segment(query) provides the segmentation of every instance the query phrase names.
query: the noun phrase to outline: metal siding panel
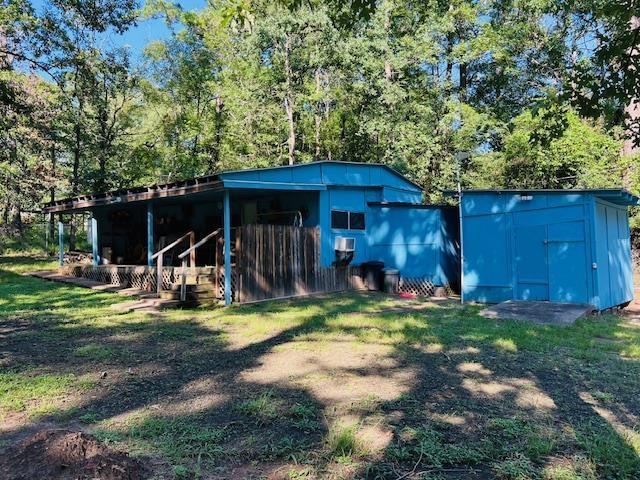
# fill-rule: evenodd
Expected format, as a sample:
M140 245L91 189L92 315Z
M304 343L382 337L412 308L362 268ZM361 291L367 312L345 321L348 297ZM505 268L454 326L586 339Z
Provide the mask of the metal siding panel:
M585 241L555 241L549 243L549 279L550 301L562 302L589 303L588 291L588 276Z
M370 178L372 185L383 185L384 183L383 177L385 172L387 172L386 169L379 167L380 166L374 167L372 165L370 172Z
M371 207L369 211L368 241L370 246L370 259L383 261L386 266L399 269L402 275L409 277L427 277L434 281L439 281L443 276L440 270L439 253L442 245L440 211L436 209L418 209L407 207Z
M597 293L599 299L598 308L603 309L613 306L612 302L608 252L609 252L608 242L607 225L607 208L603 205L597 202L596 207L596 240L598 285L599 289Z
M510 198L507 202L508 205L512 205L512 208L508 208L508 210L519 211L547 208L548 204L548 195L536 194L526 195L532 197L531 200L522 200L522 195L516 195Z
M346 169L346 165L330 164L322 164L322 179L323 183L330 184L345 184Z
M270 169L258 170L257 172L248 172L247 177L253 177L254 173L258 175L258 180L265 182L278 182L293 183L293 177L292 172L293 168L280 168L271 170ZM250 178L247 178L248 181Z
M467 300L494 301L499 301L511 299L513 295L512 275L510 253L511 234L508 228L508 217L505 213L487 216L469 217L464 218L463 226L465 242L464 249L464 292Z
M366 186L371 185L370 166L364 165L358 165L348 164L346 168L345 176L343 182L349 185L358 186Z
M500 195L480 194L475 194L465 193L463 197L463 203L462 208L463 212L463 216L487 215L501 213L505 211L505 201L504 197Z
M575 221L582 221L584 218L584 210L582 205L574 205L570 206L564 206L537 210L514 212L513 217L514 221L514 225L518 226L533 225L549 225L559 223L563 223Z
M385 186L382 190L383 201L388 202L395 202L418 203L422 202L422 192L415 192L404 190L397 189L392 187L387 187Z
M607 238L608 248L609 270L609 276L611 288L611 307L624 302L624 297L622 292L624 288L623 270L622 270L620 246L618 235L618 221L616 209L609 207L605 207L607 212Z
M573 222L569 222L558 224L550 224L548 228L548 237L549 241L585 241L585 228L584 221L575 221Z
M365 190L361 189L343 189L333 188L329 190L330 194L330 208L343 210L363 212L366 210Z
M623 294L622 299L622 303L623 303L633 300L634 289L633 268L631 253L630 232L628 214L626 207L623 209L618 209L618 222L621 262L624 283L622 290Z
M593 264L597 262L597 256L595 236L595 200L593 196L585 197L584 209L585 211L585 250L587 254L586 267L587 268L589 303L599 309L599 300L597 295L598 289L598 282L597 269L593 269Z
M365 192L365 198L366 202L378 202L383 201L383 189L381 188L368 188Z
M548 194L548 207L564 206L584 203L585 199L584 195L572 193L566 194Z
M514 228L515 248L514 263L516 267L516 298L522 300L549 300L548 286L549 282L547 248L547 227L542 225L520 227Z
M296 167L291 169L292 177L292 182L309 183L322 183L322 170L320 165L316 163Z

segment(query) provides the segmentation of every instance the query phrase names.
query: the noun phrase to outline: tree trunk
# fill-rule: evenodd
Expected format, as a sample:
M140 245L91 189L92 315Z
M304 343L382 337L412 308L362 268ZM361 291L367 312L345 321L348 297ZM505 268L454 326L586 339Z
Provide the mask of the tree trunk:
M461 102L466 102L467 94L467 65L464 63L460 63L459 68L459 97Z
M82 153L81 152L82 144L81 140L82 130L80 123L80 118L78 117L74 126L74 133L73 160L71 186L71 196L74 197L78 196L79 192L79 179L80 165ZM73 251L76 247L76 236L77 228L74 219L74 215L71 216L69 231L69 249ZM82 100L79 103L79 111L82 107Z
M321 122L322 120L321 103L320 99L322 91L321 78L321 74L320 69L316 69L315 76L316 88L316 92L318 96L318 99L315 111L315 137L314 160L318 161L320 159L321 147L320 143L321 135Z
M285 93L284 106L287 118L289 132L288 133L288 161L289 165L293 165L296 160L296 156L295 152L296 148L296 132L294 114L294 97L292 85L292 72L290 62L291 39L288 33L285 40L284 49L285 73Z
M108 92L106 73L103 78L102 87L104 95L100 106L99 107L99 116L98 114L100 129L99 152L98 156L99 168L98 180L94 186L94 193L100 193L107 190L107 184L106 180L107 174L106 170L107 168L109 143L108 118L109 90Z
M629 101L625 108L625 139L623 145L621 154L624 156L629 156L640 152L640 100L633 96ZM638 57L640 57L640 44L632 47L629 53L630 60L627 75L629 75L635 80L638 73L635 66L638 65ZM629 22L630 30L640 30L640 17L634 15Z
M223 113L224 103L221 97L218 95L215 100L215 120L214 124L215 128L215 139L214 148L210 160L209 173L214 173L219 165L221 153L222 134L223 124Z
M56 170L56 149L55 144L56 143L52 142L51 149L51 172L53 179L50 189L50 200L51 202L55 201ZM53 214L48 214L49 222L49 226L48 224L49 232L49 238L53 240L55 233L55 227L53 218Z

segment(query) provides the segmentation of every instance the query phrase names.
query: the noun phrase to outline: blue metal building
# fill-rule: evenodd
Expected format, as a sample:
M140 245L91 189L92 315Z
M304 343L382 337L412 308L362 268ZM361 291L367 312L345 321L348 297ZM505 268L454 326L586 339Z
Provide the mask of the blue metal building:
M285 224L320 228L321 265L329 267L337 259L334 247L337 237L353 238L355 242L353 266L372 260L382 260L387 267L398 268L402 277L427 279L436 285L457 284L459 275L457 208L422 205L423 192L420 187L385 165L324 161L299 165L227 172L168 184L140 187L55 201L45 206L44 211L50 213L91 211L93 219L93 242L94 262L121 265L153 265L152 254L189 231L194 231L196 240L204 238L214 229L223 228L225 245L233 245L233 228L249 224ZM234 247L225 250L225 271L230 272ZM204 252L198 255L198 265L211 265L214 260ZM226 298L229 303L230 287L225 284Z
M640 204L637 197L622 189L604 189L600 190L484 190L464 191L461 200L462 227L463 301L498 302L509 300L534 300L587 303L601 310L624 304L633 299L633 279L627 206Z

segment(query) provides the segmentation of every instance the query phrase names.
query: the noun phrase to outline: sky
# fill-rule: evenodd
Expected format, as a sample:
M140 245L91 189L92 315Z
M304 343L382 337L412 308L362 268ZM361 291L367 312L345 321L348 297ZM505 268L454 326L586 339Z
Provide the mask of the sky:
M167 38L170 34L169 30L162 19L151 19L144 21L140 21L137 26L133 27L122 35L113 35L111 40L114 46L127 46L131 49L132 57L136 59L140 57L145 46L153 41ZM206 0L180 0L173 2L180 5L185 11L197 10L201 9L207 4Z
M162 19L151 19L138 22L137 26L133 27L122 35L112 34L104 38L104 47L129 47L132 60L136 63L141 62L144 47L153 41L168 38L170 34L169 30ZM206 6L208 0L175 0L174 3L179 4L185 11L198 10ZM39 10L45 7L49 1L45 0L33 0L34 7ZM139 0L141 8L145 0Z

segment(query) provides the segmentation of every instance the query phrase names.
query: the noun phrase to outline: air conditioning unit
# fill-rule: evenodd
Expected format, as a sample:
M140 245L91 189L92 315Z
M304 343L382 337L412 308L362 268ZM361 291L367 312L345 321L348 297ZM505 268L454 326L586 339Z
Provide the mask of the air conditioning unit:
M355 248L355 238L351 237L343 237L339 236L335 238L334 247L336 258L335 264L337 265L344 266L348 265L353 259Z

